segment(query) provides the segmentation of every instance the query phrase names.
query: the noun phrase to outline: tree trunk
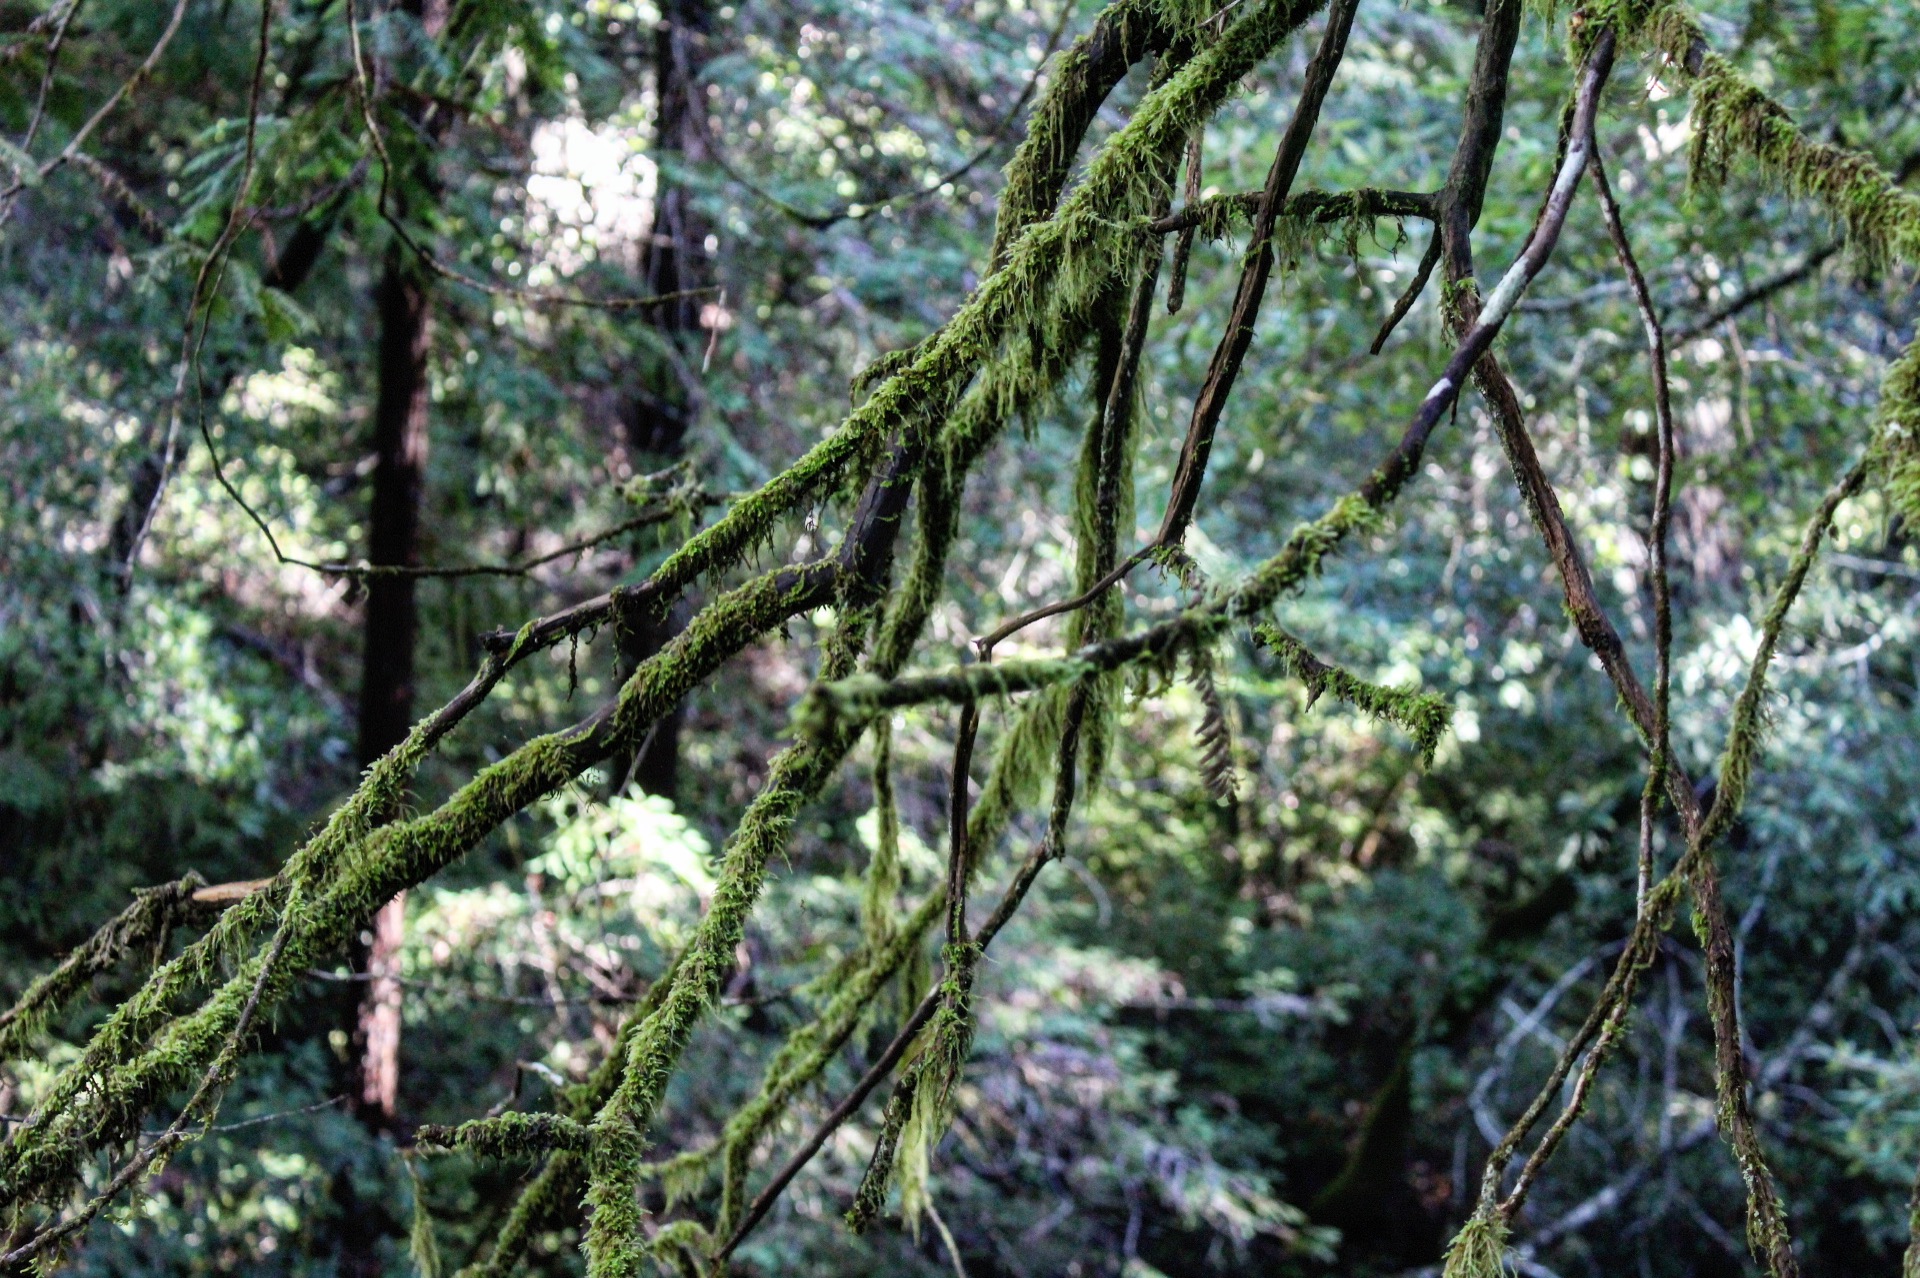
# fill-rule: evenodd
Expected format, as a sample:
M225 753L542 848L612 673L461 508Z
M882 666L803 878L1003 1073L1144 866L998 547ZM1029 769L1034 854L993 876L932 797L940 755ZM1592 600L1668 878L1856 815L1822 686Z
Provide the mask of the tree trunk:
M699 73L710 55L709 36L714 22L710 0L665 0L654 34L654 62L657 108L654 149L659 166L653 220L640 262L647 295L675 294L702 287L711 277L706 227L680 174L686 165L705 156L705 135L696 116ZM705 296L682 296L647 310L645 320L682 354L678 361L656 356L635 370L627 422L627 448L642 468L667 463L682 455L686 433L699 412L699 389L690 376L704 339L700 326ZM609 762L609 785L616 794L632 783L647 793L674 797L677 784L681 707L659 720L632 752L620 751ZM670 615L633 625L620 638L622 677L655 652L684 624L681 617Z
M421 511L428 446L428 358L430 346L430 278L403 243L389 241L377 290L377 389L373 437L375 464L368 530L368 561L375 566L416 566L420 560ZM414 578L395 575L370 577L364 615L362 675L357 756L363 768L404 738L413 720L418 622ZM373 1134L396 1132L403 997L397 970L404 933L406 895L403 891L379 909L366 936L361 971L369 977L359 1006L354 1042L359 1057L353 1102L360 1119ZM343 1216L337 1261L344 1278L372 1278L381 1272L381 1239L393 1236L404 1218L392 1202L360 1200L345 1170L334 1178ZM399 6L419 18L428 37L437 38L446 23L446 0L416 0ZM397 192L402 218L410 194L434 192L431 171L418 171Z
M710 0L663 0L654 49L657 107L654 146L659 172L653 219L641 264L649 294L658 295L699 288L705 283L706 227L680 174L686 165L706 157L705 132L696 113L702 100L697 81L710 54L709 36L713 23ZM647 312L656 329L675 338L698 331L704 297L680 297ZM677 450L678 438L654 446L656 451Z
M375 473L369 524L368 560L374 565L414 566L419 560L421 498L428 445L426 367L429 343L429 297L424 276L405 258L403 246L389 247L378 292L379 335L377 400L374 427ZM363 768L404 738L412 722L417 614L414 578L398 575L371 577L365 606L358 756ZM382 907L371 930L365 971L371 976L360 1010L357 1038L361 1051L358 1103L363 1118L377 1128L391 1127L397 1108L401 989L391 975L403 936L404 892Z

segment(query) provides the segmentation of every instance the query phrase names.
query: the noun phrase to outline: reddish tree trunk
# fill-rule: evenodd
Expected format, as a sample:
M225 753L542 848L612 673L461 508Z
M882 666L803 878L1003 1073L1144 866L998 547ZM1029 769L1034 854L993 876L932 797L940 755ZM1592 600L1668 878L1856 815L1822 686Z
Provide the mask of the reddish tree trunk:
M379 289L378 395L374 423L375 470L369 525L368 559L371 564L413 566L419 562L421 503L428 444L427 356L430 337L427 283L397 243L389 248ZM406 576L371 577L365 607L358 755L363 768L404 738L412 722L417 614L414 579ZM402 989L392 977L403 935L405 893L383 906L373 924L365 969L371 978L360 1009L357 1038L361 1051L358 1106L370 1124L388 1127L396 1116Z

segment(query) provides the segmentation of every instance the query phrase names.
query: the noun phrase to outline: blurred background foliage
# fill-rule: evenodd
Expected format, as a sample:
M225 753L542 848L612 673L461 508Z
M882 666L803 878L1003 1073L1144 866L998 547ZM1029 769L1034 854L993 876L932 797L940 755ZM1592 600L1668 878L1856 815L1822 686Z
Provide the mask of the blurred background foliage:
M242 183L259 8L249 0L193 0L153 73L68 162L12 196L0 261L0 985L10 997L143 887L195 870L214 882L264 876L352 784L361 590L279 559L214 464L293 559L353 560L364 552L376 370L374 290L399 225L452 271L500 288L433 283L422 561L517 563L630 517L634 478L679 460L711 494L752 487L839 421L853 372L928 333L964 298L984 260L1000 178L1036 73L1097 11L1079 0L571 2L492 0L359 7L399 186L384 220L339 2L283 0L272 17L249 206L265 211L210 280L198 281ZM1390 1274L1430 1265L1471 1204L1480 1164L1584 1011L1630 922L1641 753L1575 633L1480 407L1463 404L1388 526L1280 610L1285 625L1360 674L1445 695L1455 726L1427 770L1407 737L1306 693L1250 644L1222 668L1241 786L1228 804L1208 797L1191 740L1202 706L1184 684L1130 700L1105 779L981 979L982 1028L933 1181L941 1231L848 1233L839 1221L874 1142L874 1108L837 1134L735 1261L744 1273L1045 1275ZM404 1130L542 1098L586 1076L701 912L716 850L762 779L815 651L808 624L741 657L686 707L670 794L599 775L525 813L408 904L398 1140L352 1114L352 969L314 970L200 1142L90 1232L68 1266L114 1275L340 1273L345 1235L384 1272L452 1270L491 1234L526 1166L411 1154ZM1723 857L1760 1113L1810 1274L1894 1272L1920 1136L1919 548L1872 492L1848 503L1789 629L1758 788ZM1694 775L1708 774L1768 595L1817 496L1864 445L1882 371L1914 327L1913 279L1833 251L1835 229L1737 168L1723 187L1689 185L1685 103L1636 62L1618 76L1600 139L1676 347L1676 747ZM1188 546L1207 575L1231 578L1357 481L1448 354L1432 291L1378 358L1366 346L1421 254L1429 228L1385 220L1302 251L1266 308ZM1515 1230L1529 1274L1746 1273L1738 1172L1715 1134L1700 954L1684 927L1667 940L1619 1058ZM1581 199L1554 262L1500 342L1604 597L1644 660L1652 629L1643 569L1654 450L1643 341L1592 201ZM865 753L801 822L655 1132L659 1157L711 1139L860 938L860 875L877 835ZM1865 149L1903 176L1920 169L1920 11L1905 1L1707 4L1714 38L1818 136ZM1326 189L1437 187L1452 149L1478 18L1468 3L1364 4L1301 181ZM1086 396L1065 395L1005 442L969 486L952 586L919 659L944 665L1001 618L1067 594L1074 547L1067 511ZM57 153L161 36L171 5L0 3L0 125L12 174ZM468 678L481 634L645 575L699 511L518 574L422 581L418 706L439 705ZM606 634L526 665L425 766L414 801L424 809L484 762L609 694L623 658ZM1200 244L1184 310L1154 319L1136 545L1157 522L1190 399L1230 302L1238 244ZM1516 254L1552 171L1564 28L1528 17L1478 251L1488 277ZM612 299L648 294L643 250L667 185L694 210L708 280L691 340L624 309L542 303L522 286ZM940 879L950 712L895 719L907 905ZM1308 55L1297 41L1207 128L1207 191L1257 189ZM0 1076L0 1112L18 1114L137 972L112 972ZM858 1076L927 980L929 954L781 1129L782 1152ZM675 31L701 45L689 95L698 145L661 146L660 40ZM170 451L175 468L130 574L111 570L142 466ZM651 401L693 395L684 439L649 432ZM1149 618L1178 604L1179 585L1142 573L1132 609ZM574 1241L556 1234L535 1249L538 1272L575 1272ZM1039 828L1026 816L987 871L996 882ZM1809 262L1803 276L1725 319L1718 309ZM1095 126L1111 130L1145 86L1138 67ZM282 275L302 233L321 240L304 279ZM1048 622L1009 647L1051 651L1061 633ZM212 297L187 364L189 301ZM72 18L51 68L47 29Z

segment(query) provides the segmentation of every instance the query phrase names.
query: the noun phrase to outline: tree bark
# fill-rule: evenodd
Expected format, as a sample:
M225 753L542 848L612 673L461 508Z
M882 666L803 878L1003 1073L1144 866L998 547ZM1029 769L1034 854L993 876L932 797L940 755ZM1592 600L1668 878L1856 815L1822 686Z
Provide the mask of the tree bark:
M702 287L710 277L707 228L681 175L687 165L705 157L705 135L697 116L700 73L708 57L713 18L711 0L665 0L654 34L654 66L657 108L653 149L659 166L653 219L640 261L647 295L675 294ZM677 360L655 356L635 371L626 426L627 448L641 466L670 462L683 453L685 437L700 408L699 388L689 376L699 353L704 296L682 296L648 309L644 319L681 355ZM681 707L675 707L632 752L620 752L609 763L609 786L617 794L633 783L646 793L673 797L677 787ZM676 614L635 624L620 637L620 657L623 677L668 641L685 621Z
M414 566L419 562L421 504L428 447L427 359L430 340L429 293L424 275L406 259L404 247L394 243L388 250L378 291L378 389L374 426L375 470L369 522L368 561L375 566ZM363 664L359 716L358 759L364 768L405 737L412 720L415 685L415 651L418 626L414 579L403 574L370 578L364 617ZM359 1014L357 1038L361 1051L357 1101L362 1118L377 1128L390 1128L397 1112L401 990L392 973L404 933L405 893L382 906L373 923L365 970L370 977Z

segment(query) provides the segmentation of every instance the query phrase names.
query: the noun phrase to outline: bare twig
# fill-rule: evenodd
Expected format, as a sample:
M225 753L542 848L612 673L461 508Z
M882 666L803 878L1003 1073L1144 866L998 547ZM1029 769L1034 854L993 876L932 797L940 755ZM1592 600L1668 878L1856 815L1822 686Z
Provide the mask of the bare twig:
M1653 883L1653 831L1660 781L1665 776L1670 755L1670 707L1672 616L1667 557L1675 447L1665 336L1645 278L1634 255L1597 147L1593 163L1595 186L1609 234L1636 301L1646 333L1653 389L1658 454L1653 509L1648 537L1650 579L1655 605L1655 681L1651 760L1641 808L1636 909L1644 915Z
M181 368L168 409L168 426L159 463L158 476L130 542L122 570L129 580L165 493L178 458L184 379L191 370L200 429L211 453L213 447L200 372L200 357L213 312L212 300L224 279L228 253L244 225L242 212L251 190L255 170L260 101L268 59L273 7L272 0L261 0L259 30L249 91L241 173L226 221L217 239L200 264L191 290L183 330ZM240 497L221 474L218 479L236 501Z
M1683 343L1710 331L1734 316L1811 276L1844 247L1844 240L1834 240L1810 252L1802 262L1756 284L1698 319L1689 322L1674 330L1670 339L1674 344Z
M1398 298L1369 347L1369 354L1378 355L1388 339L1410 312L1427 285L1442 253L1442 237L1436 228L1407 287Z
M1066 4L1060 12L1043 51L1016 100L969 158L916 189L862 201L851 201L827 213L811 213L770 192L736 167L727 157L723 140L712 134L705 103L695 93L697 86L689 79L685 84L687 110L704 138L708 155L726 177L801 226L814 230L825 230L842 221L861 221L886 209L938 195L945 186L960 180L993 155L1005 141L1009 129L1032 100L1046 64L1058 48L1075 8Z
M104 119L153 72L180 27L189 0L177 0L165 26L146 57L131 75L119 85L74 134L60 152L41 164L30 174L17 174L14 181L0 192L0 225L11 213L13 200L28 184L41 182L76 155Z
M512 563L439 566L378 565L364 563L316 563L282 555L280 562L331 575L360 579L379 577L403 577L425 579L445 579L479 576L523 576L544 565L580 554L642 528L667 522L687 512L692 505L716 504L726 499L718 494L699 492L690 495L684 503L677 500L651 507L639 514L603 530L539 555Z
M1214 436L1248 348L1274 261L1273 232L1316 125L1322 105L1342 57L1359 0L1335 0L1330 7L1322 40L1308 66L1298 106L1279 144L1265 184L1227 328L1216 347L1194 405L1172 485L1172 493L1155 546L1171 546L1182 540L1198 499Z
M1189 259L1199 225L1199 217L1193 216L1178 230L1171 266L1166 307L1168 314L1177 314L1184 301ZM1189 140L1185 160L1184 191L1185 212L1195 214L1202 192L1205 124L1195 125Z
M30 122L20 146L22 153L29 153L43 120L48 97L56 72L59 56L72 21L82 6L85 0L70 0L59 17L45 55L45 65Z

